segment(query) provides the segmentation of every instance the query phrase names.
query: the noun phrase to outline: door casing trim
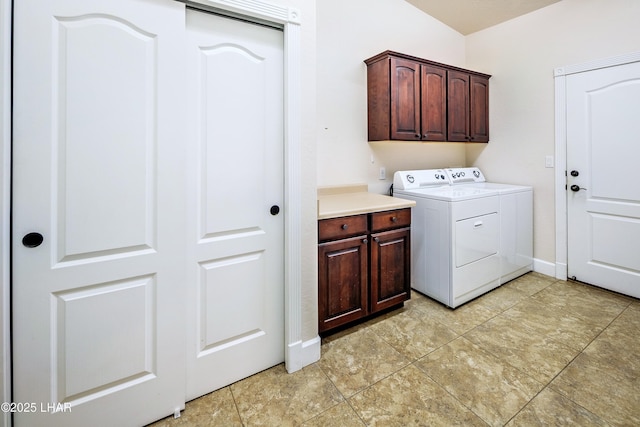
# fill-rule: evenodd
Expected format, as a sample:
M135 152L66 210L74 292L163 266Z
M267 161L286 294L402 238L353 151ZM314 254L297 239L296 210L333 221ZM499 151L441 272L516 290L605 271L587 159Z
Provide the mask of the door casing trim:
M567 76L578 73L586 72L608 67L617 66L640 61L640 51L581 63L559 67L554 70L555 92L555 221L556 225L555 258L555 278L566 281L568 272L568 245L567 228L568 224L567 209L566 171L568 170L566 115L566 80Z

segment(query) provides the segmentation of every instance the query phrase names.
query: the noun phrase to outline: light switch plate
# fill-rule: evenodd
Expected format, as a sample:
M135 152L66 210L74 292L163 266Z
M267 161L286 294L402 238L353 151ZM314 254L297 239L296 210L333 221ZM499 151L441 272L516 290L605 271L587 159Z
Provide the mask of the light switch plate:
M552 156L546 156L545 159L545 167L548 168L553 168L554 166L554 157Z

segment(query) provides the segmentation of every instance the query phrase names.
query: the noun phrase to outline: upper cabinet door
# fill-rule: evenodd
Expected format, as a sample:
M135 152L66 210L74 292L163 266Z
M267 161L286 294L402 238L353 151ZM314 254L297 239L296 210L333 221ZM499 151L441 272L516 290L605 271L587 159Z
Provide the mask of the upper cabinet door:
M442 68L426 65L422 65L421 80L422 109L421 120L422 140L433 141L444 141L447 139L446 114L446 70Z
M448 141L461 141L465 142L469 140L469 95L470 75L468 74L450 70L448 73Z
M489 142L489 82L488 78L474 75L471 75L470 88L470 142Z
M420 125L420 63L402 59L391 58L390 64L391 68L391 77L390 81L391 95L391 139L408 140L421 140Z

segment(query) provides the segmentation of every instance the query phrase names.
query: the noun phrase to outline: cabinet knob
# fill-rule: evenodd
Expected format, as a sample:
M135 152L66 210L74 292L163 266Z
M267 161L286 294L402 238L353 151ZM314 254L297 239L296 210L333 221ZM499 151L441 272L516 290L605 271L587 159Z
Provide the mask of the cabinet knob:
M362 240L363 245L364 244L367 244L368 243L368 239L366 238Z
M420 137L420 134L415 134L415 138L418 139L420 139L421 135Z
M374 241L377 242L379 242L379 237L374 237Z
M347 230L348 228L348 224L344 224L340 227L344 230Z
M428 138L428 134L426 132L423 136L424 139L427 139Z
M394 216L392 218L391 216L391 221L395 223L399 220L396 218L398 217Z

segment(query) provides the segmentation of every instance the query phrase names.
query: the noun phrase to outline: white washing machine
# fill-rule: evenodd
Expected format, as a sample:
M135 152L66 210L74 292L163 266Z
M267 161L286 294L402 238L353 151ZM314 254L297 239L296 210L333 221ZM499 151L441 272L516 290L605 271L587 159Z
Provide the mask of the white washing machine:
M412 288L453 308L458 306L500 285L500 260L499 256L500 236L500 203L497 191L475 187L452 186L449 177L443 169L413 171L399 171L394 174L394 196L416 201L416 205L412 210L411 268L412 272Z
M475 188L497 190L499 197L500 205L500 284L505 283L528 272L533 270L533 190L531 186L526 186L487 182L479 168L473 167L469 168L450 168L445 170L452 185L468 188Z

